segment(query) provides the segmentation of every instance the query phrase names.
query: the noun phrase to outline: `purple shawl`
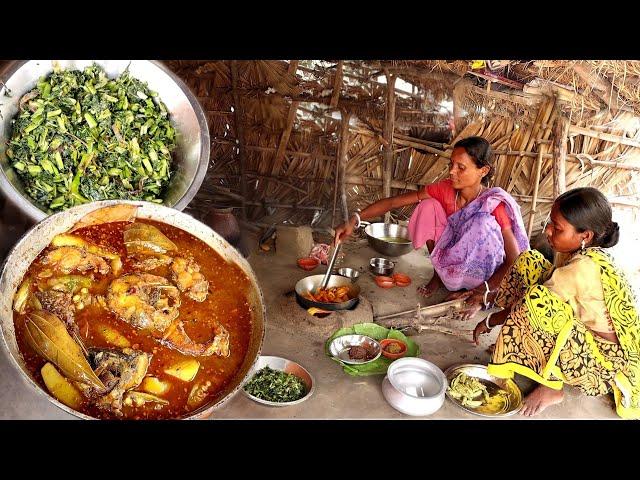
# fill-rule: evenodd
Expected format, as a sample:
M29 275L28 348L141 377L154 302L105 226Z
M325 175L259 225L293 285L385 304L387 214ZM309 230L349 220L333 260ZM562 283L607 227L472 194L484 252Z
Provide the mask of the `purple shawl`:
M501 229L492 213L500 202L504 202L520 252L530 248L518 203L502 188L494 187L483 192L473 201L460 210L448 217L446 228L437 242L431 255L431 259L435 270L448 290L452 291L475 288L490 278L503 263L505 256Z

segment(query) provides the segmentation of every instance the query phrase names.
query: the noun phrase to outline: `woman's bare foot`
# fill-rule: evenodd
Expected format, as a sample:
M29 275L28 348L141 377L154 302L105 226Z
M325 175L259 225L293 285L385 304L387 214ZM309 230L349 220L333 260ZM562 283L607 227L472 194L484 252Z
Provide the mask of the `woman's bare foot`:
M552 405L562 403L564 396L564 392L561 390L555 390L540 384L530 394L525 397L522 409L520 413L525 416L533 416L538 414L545 410L548 407Z
M432 279L427 283L417 288L417 292L421 295L425 297L429 297L437 290L443 285L437 274L434 272Z

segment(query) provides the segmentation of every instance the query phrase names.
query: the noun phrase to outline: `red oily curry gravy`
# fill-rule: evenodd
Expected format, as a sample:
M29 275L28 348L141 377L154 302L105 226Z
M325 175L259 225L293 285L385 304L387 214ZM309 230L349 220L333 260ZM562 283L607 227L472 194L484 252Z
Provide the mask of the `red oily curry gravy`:
M177 418L187 415L191 411L220 398L223 391L239 370L249 347L252 327L252 313L246 295L251 283L239 266L227 262L207 244L185 231L164 223L148 220L135 220L155 227L177 246L177 255L195 260L208 283L208 293L204 301L199 302L180 292L179 318L186 333L194 342L205 342L212 338L214 326L219 323L228 332L230 356L189 356L162 344L157 339L117 317L113 311L95 302L76 310L74 320L82 342L87 349L118 349L104 334L105 328L114 329L126 339L132 349L152 355L145 377L156 377L168 389L157 396L169 403L165 405L151 402L140 405L123 404L118 412L96 406L92 401L85 399L78 410L88 415L101 418L150 419ZM122 270L117 277L134 273L133 260L128 256L122 235L129 222L116 222L84 227L72 233L76 236L119 254L122 260ZM34 350L25 339L25 315L14 312L14 321L19 349L33 378L47 391L40 369L48 362ZM164 371L179 362L193 357L199 364L196 376L190 381L185 381L168 374ZM94 281L88 293L96 298L104 297L110 284L116 277L111 270L107 275L91 271ZM25 277L37 278L47 266L43 264L43 258L54 248L50 244L29 267ZM195 385L208 385L205 396L195 406L187 404L188 397ZM169 265L161 265L147 273L170 279ZM32 283L31 292L38 289L37 281Z

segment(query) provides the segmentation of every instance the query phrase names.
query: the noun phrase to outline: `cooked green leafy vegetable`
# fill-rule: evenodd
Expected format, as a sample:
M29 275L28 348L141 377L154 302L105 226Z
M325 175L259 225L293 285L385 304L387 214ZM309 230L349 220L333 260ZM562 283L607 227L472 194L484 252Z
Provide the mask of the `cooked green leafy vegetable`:
M176 132L169 122L167 108L147 85L131 76L127 69L116 79L109 79L101 67L94 65L81 70L56 70L47 77L40 78L36 88L23 96L20 101L20 112L13 121L13 129L6 153L13 167L23 181L26 192L38 203L55 211L90 201L110 199L144 200L162 203L162 197L171 175L171 152L174 148Z
M254 396L261 399L274 402L289 402L297 400L303 397L306 393L306 387L303 381L295 375L272 369L267 366L258 371L244 387L245 391Z

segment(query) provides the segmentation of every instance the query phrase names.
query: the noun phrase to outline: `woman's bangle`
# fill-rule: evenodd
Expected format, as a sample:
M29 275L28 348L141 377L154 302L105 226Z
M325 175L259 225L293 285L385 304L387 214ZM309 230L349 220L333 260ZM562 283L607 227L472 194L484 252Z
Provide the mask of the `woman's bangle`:
M493 313L492 311L491 313L489 313L485 319L485 326L490 330L492 330L493 327L489 324L489 321Z
M358 212L354 212L353 215L354 216L356 217L357 221L356 225L353 227L356 228L356 229L360 227L361 222L361 218Z
M487 309L489 308L488 298L489 292L490 294L490 289L487 281L484 282L486 288L483 299L483 303L486 310Z

